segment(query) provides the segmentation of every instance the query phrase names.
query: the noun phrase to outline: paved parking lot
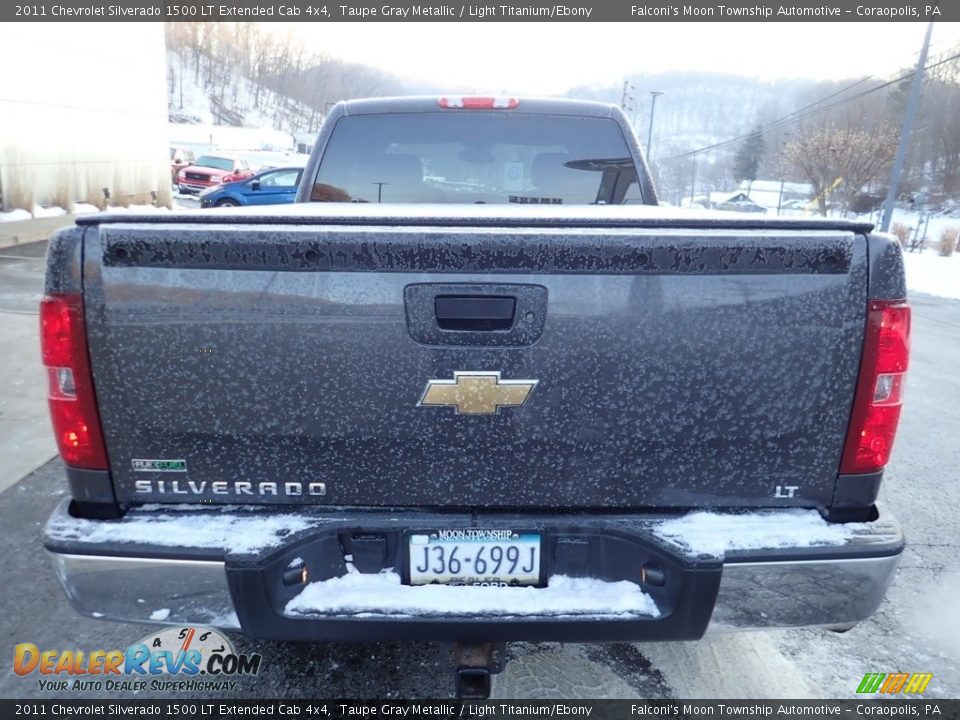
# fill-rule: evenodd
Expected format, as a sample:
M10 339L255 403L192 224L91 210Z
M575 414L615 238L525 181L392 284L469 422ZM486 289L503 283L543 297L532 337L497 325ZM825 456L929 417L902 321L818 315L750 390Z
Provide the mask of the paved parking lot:
M524 643L511 646L512 662L494 684L499 697L607 697L646 698L851 697L865 672L933 672L926 697L960 697L960 612L960 533L958 529L960 442L960 302L916 295L914 303L914 349L903 420L893 463L888 470L882 497L904 524L909 544L893 588L876 617L843 635L816 630L790 630L710 636L697 643L581 645ZM61 468L54 455L46 420L37 350L35 309L42 282L42 246L26 246L0 255L0 342L6 360L0 366L0 490L0 525L4 530L5 547L0 560L0 697L53 696L39 691L36 679L22 679L12 672L12 646L19 642L33 642L43 647L88 649L124 647L146 634L148 627L97 622L72 614L39 543L44 520L65 491ZM453 690L448 647L432 643L351 645L255 642L236 635L237 649L264 654L262 674L241 683L233 695L252 697L449 697Z

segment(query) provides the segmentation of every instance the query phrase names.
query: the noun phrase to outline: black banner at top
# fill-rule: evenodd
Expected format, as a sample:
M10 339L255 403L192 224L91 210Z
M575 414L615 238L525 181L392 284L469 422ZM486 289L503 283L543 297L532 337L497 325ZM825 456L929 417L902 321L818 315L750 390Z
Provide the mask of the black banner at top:
M104 717L149 717L164 720L220 720L224 718L289 718L299 720L510 720L552 718L586 720L638 720L711 717L722 720L773 718L777 720L802 720L830 718L932 718L936 720L957 720L960 702L956 700L913 699L881 700L872 697L855 700L593 700L517 700L501 699L479 700L378 700L294 699L232 700L213 698L201 699L85 700L0 700L0 718Z
M779 0L697 0L687 3L675 0L576 0L555 4L534 0L494 0L488 3L435 0L424 2L401 0L231 0L221 3L210 0L40 0L29 3L3 4L0 8L0 21L227 21L337 22L342 21L391 22L455 21L478 22L530 21L549 22L654 22L662 21L847 22L960 21L960 2L939 3L935 0L806 0L792 2Z

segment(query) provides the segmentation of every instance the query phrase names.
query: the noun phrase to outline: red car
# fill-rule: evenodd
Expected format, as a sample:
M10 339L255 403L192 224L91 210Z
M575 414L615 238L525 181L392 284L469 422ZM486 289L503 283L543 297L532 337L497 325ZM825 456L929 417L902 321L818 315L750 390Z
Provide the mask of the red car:
M181 193L197 193L204 189L227 183L246 179L254 174L246 160L238 157L221 155L202 155L192 164L178 171L176 184Z
M195 162L195 156L192 150L180 147L170 146L171 180L174 186L177 184L177 175L179 171Z

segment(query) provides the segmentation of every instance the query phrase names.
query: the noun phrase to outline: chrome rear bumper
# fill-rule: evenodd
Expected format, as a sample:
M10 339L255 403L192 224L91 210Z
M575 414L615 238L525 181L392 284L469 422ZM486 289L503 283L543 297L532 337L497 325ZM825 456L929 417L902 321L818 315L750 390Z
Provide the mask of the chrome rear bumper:
M841 546L801 559L776 559L799 555L795 547L732 552L717 560L721 564L719 585L707 628L710 632L761 628L811 626L848 627L869 617L879 606L895 574L904 543L899 527L885 512L875 523L866 524ZM157 557L157 548L139 553L138 548L121 542L107 555L102 540L89 544L81 538L58 536L56 513L47 529L47 545L58 576L75 611L89 617L141 623L196 624L250 632L238 618L245 616L241 603L258 601L248 592L231 587L228 569L230 554L204 559L168 547L165 557ZM291 534L288 541L304 548L302 537ZM450 619L469 624L469 616ZM349 637L349 631L337 629L342 637ZM65 503L55 512L68 513ZM393 625L404 621L386 617ZM266 636L261 626L254 635ZM563 624L563 617L551 621ZM154 527L159 536L163 527Z
M874 614L895 574L900 555L861 559L785 562L725 563L718 596L708 632L797 626L850 626ZM141 623L197 624L231 630L241 630L227 581L223 561L170 560L74 555L51 553L56 571L73 608L82 616Z
M73 608L82 615L112 620L144 623L197 624L226 629L240 629L227 581L224 561L160 559L50 553L56 573Z
M898 554L884 557L778 562L732 562L724 564L719 593L708 630L712 632L780 627L822 626L827 627L848 627L868 618L877 610L895 574L900 558Z

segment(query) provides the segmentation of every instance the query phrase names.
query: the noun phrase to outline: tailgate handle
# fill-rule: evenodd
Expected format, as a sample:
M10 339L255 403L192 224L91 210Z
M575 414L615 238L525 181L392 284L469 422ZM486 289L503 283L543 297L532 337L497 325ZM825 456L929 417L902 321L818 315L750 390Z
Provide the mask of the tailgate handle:
M480 347L526 347L538 342L543 331L547 314L548 298L547 287L538 284L461 282L457 283L416 283L404 286L404 307L409 335L416 342L431 346Z
M516 297L481 295L437 295L434 302L437 325L441 330L466 331L498 331L510 330L514 322L516 303Z

